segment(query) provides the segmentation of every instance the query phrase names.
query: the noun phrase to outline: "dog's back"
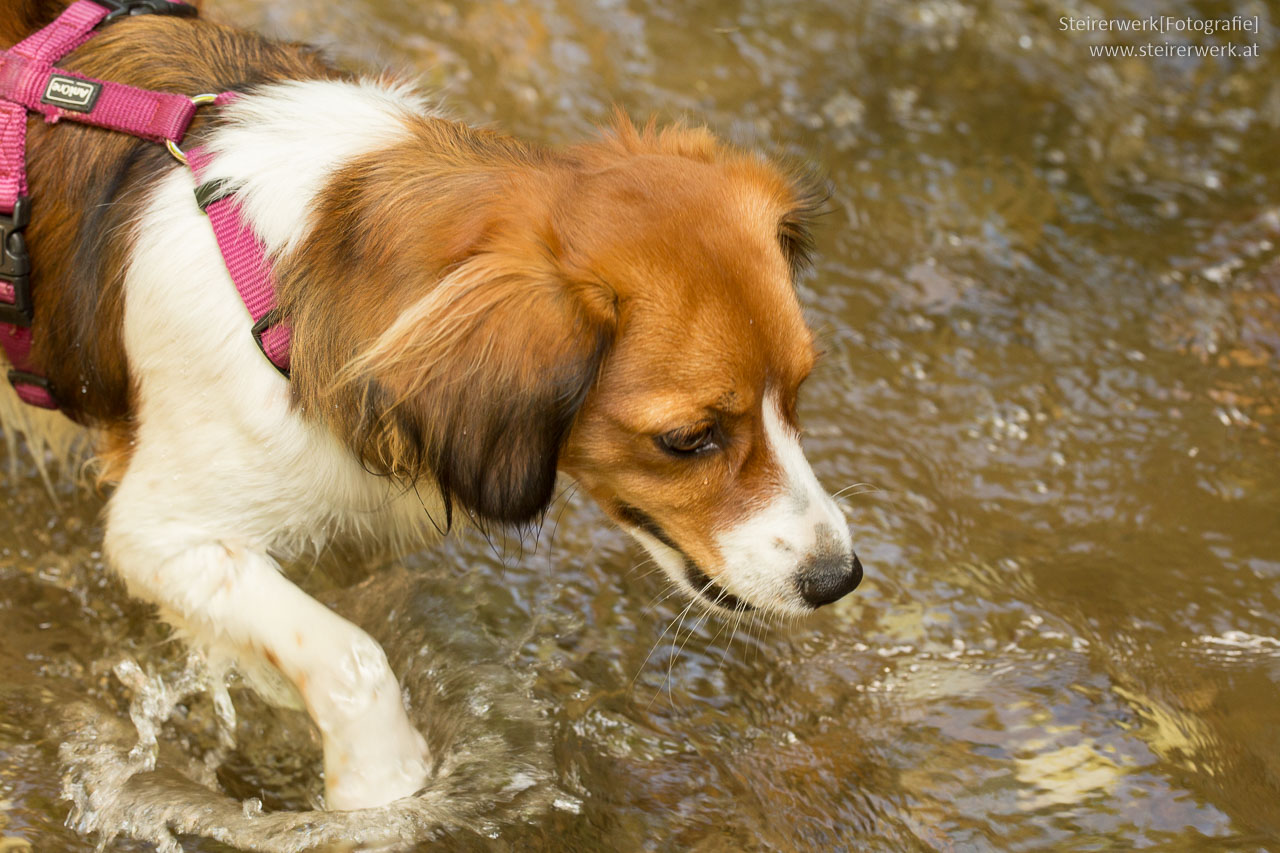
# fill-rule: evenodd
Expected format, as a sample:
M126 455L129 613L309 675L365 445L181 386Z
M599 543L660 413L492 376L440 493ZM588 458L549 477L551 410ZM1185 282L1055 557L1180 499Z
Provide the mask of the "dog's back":
M0 4L0 49L7 49L36 30L48 24L68 4L62 0L3 0Z

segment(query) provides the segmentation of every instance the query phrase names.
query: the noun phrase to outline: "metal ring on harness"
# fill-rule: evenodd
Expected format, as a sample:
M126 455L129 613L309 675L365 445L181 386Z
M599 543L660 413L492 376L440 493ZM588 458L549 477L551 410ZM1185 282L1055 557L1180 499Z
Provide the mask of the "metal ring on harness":
M178 145L172 139L166 139L165 144L166 148L172 156L184 165L189 164L186 155ZM213 93L198 94L190 99L197 107L214 103L218 95Z

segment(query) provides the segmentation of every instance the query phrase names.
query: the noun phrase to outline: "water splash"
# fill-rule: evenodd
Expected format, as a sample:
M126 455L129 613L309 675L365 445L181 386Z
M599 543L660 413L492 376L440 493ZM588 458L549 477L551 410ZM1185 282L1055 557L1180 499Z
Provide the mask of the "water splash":
M257 798L238 799L228 794L216 775L235 745L235 713L227 689L227 675L193 654L178 675L161 675L126 657L112 668L131 695L128 722L105 706L84 702L66 707L54 730L60 739L64 797L73 803L68 825L81 833L97 835L103 848L119 836L150 843L163 853L180 853L179 835L194 835L262 853L295 853L334 843L396 851L447 832L467 831L498 838L506 827L552 808L575 811L581 804L554 784L546 708L531 695L531 676L512 669L480 639L446 620L420 620L408 624L388 625L384 646L402 681L413 720L428 741L434 761L430 782L415 795L380 808L342 812L272 810ZM188 739L171 734L184 723L175 709L208 699L217 728L216 746L201 757ZM450 646L448 640L467 644L465 652ZM385 589L371 599L385 602ZM289 744L275 744L275 749L290 751Z

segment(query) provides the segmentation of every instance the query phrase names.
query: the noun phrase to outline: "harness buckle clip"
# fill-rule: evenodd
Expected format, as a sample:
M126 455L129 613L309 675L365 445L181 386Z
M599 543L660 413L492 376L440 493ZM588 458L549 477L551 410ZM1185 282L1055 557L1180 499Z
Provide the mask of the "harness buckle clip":
M14 389L21 391L23 386L38 389L47 396L47 402L33 403L43 408L57 408L56 398L52 384L48 378L31 372L11 368L7 372L7 380ZM26 402L33 402L29 399L24 398ZM49 405L50 401L53 405Z
M289 379L290 375L289 370L277 364L267 352L263 337L270 328L280 323L284 316L279 306L272 308L259 319L253 326L251 330L252 337L262 354L284 378Z
M31 262L25 243L23 232L30 219L30 201L25 195L16 199L12 213L0 215L0 282L8 284L12 291L12 302L0 301L0 322L28 328L32 323L33 313L30 282Z
M93 0L96 4L108 8L109 12L98 25L103 26L123 17L146 14L154 14L184 17L194 17L198 14L196 7L182 2L170 2L170 0Z

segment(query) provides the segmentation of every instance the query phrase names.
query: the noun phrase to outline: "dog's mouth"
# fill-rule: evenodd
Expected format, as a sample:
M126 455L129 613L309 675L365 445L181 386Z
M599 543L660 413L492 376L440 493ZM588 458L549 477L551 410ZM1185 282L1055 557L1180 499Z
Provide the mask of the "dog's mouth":
M752 605L720 586L692 561L685 557L685 571L686 579L699 596L717 607L734 612L744 612L756 609Z
M679 555L683 563L685 579L697 596L715 607L732 612L744 612L754 610L754 606L720 586L684 552L653 518L643 511L628 504L617 504L615 513L624 522L642 531Z

